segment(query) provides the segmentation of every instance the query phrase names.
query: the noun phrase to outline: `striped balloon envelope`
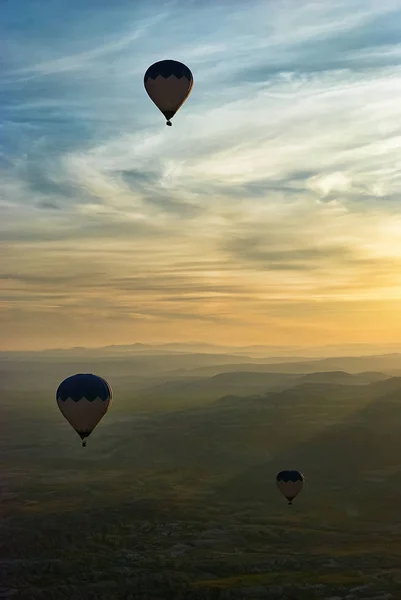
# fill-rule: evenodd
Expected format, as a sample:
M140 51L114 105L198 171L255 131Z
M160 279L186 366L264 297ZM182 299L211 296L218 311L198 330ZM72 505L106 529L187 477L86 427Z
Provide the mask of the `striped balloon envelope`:
M193 85L193 77L189 68L182 63L174 60L164 60L155 63L148 68L144 77L144 84L146 91L151 99L167 120L166 125L172 126L171 120L178 110L186 100L191 92Z
M56 393L56 398L58 406L62 414L82 439L82 446L86 446L86 439L92 432L108 410L112 397L112 389L105 379L93 374L76 374L65 379L59 386Z
M304 481L304 477L302 473L296 470L284 470L279 472L276 476L276 484L280 491L289 502L287 503L292 506L292 501L301 491L303 487Z

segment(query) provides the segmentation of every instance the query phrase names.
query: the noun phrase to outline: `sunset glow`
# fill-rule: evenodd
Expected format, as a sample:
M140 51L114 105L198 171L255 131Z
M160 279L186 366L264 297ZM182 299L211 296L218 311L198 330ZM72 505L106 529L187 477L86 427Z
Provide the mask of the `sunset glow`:
M401 9L399 1L347 0L319 3L306 0L230 2L118 2L118 7L98 0L33 5L25 0L13 0L0 24L6 49L0 80L2 121L0 141L0 348L5 350L191 340L230 344L307 345L398 342L401 335ZM144 91L143 75L150 63L168 57L187 63L194 75L194 89L169 128Z

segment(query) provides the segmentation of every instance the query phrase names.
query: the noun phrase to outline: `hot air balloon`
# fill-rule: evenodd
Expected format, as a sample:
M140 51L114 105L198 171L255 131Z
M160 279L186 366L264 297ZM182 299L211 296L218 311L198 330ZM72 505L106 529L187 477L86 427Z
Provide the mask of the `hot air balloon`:
M289 502L287 503L292 506L292 501L302 490L304 481L304 477L302 473L296 470L284 470L279 472L276 476L276 483L280 491Z
M94 429L107 411L112 398L112 390L109 384L101 377L91 374L76 374L65 379L59 386L57 390L56 397L58 406L62 414L82 439L82 446L86 447L86 439Z
M155 63L148 68L144 77L144 84L146 91L151 99L167 119L166 125L171 126L171 119L189 96L193 86L193 77L191 71L187 66L180 62L172 60L164 60Z

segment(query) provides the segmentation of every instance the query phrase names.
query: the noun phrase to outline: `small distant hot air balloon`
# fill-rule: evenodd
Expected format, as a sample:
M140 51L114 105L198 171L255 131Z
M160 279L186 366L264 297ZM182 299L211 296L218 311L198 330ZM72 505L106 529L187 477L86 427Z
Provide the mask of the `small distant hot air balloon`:
M191 71L187 66L180 62L172 60L164 60L155 63L148 68L144 77L144 84L146 91L151 99L167 119L166 125L171 126L171 120L190 94L193 86L193 77Z
M289 502L287 503L292 506L292 501L302 490L304 481L304 477L302 473L296 470L284 470L279 472L276 476L276 483L280 491Z
M95 428L107 411L112 399L112 390L109 384L101 377L91 374L76 374L65 379L58 388L56 396L58 406L62 414L82 439L82 446L86 447L86 439Z

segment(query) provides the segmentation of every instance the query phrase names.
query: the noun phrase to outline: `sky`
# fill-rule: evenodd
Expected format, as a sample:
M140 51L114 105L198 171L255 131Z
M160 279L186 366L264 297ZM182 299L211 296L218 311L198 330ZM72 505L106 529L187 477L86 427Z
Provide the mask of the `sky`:
M194 340L224 344L309 345L398 342L401 335L401 9L400 0L246 0L174 0L167 2L140 0L5 0L0 6L0 349L7 350ZM163 59L180 60L190 68L194 77L193 91L169 127L144 90L143 75L150 64Z

